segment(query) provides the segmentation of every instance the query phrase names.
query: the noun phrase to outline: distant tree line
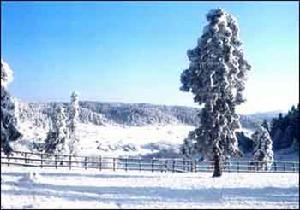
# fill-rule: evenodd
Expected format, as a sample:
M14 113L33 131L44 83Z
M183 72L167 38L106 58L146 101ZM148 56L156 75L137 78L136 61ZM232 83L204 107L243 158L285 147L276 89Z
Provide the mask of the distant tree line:
M266 124L267 128L267 130L269 130L271 138L273 139L273 146L275 150L288 148L292 146L293 147L297 150L299 151L299 136L300 138L299 129L299 122L300 124L299 117L300 119L299 110L299 104L298 102L297 108L293 105L286 115L284 117L282 113L279 114L277 118L273 118L272 122L271 120L271 125Z

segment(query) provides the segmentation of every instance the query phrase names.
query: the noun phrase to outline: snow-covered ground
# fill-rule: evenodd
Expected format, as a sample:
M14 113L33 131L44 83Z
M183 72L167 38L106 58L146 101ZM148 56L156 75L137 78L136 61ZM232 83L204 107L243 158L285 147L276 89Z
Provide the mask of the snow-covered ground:
M77 131L80 142L79 151L84 155L126 156L137 156L156 153L163 149L176 150L175 152L180 153L179 148L183 141L188 135L189 131L194 130L194 126L178 125L153 126L155 125L147 126L122 126L118 125L96 126L98 125L80 123ZM30 151L32 142L38 142L39 138L41 143L45 139L47 131L39 127L34 127L29 123L26 122L22 124L21 130L24 135L22 139L13 143L14 145L14 149L18 151Z
M138 126L131 126L111 125L99 126L89 123L80 123L78 129L78 136L80 140L80 144L79 155L92 156L96 156L100 155L105 156L139 156L155 154L160 154L156 157L176 157L181 155L180 147L183 143L183 139L187 137L189 132L195 129L195 126L179 125L160 125ZM15 151L32 151L32 142L38 142L43 143L47 133L47 129L37 126L33 126L32 122L26 121L21 124L20 129L24 135L22 139L12 143ZM275 151L275 160L299 161L299 155L288 149L281 151ZM246 136L250 136L252 132L251 130L244 128L238 131L243 131ZM243 160L251 159L251 154L245 154Z
M97 126L90 124L81 124L79 128L79 137L82 141L81 142L82 151L85 151L85 154L103 154L111 156L122 155L144 155L158 152L162 149L169 149L173 148L178 149L183 140L194 127L193 126L177 125L155 126ZM99 150L95 151L96 147Z
M7 167L2 165L1 180L1 208L8 208L116 208L253 208L299 208L299 174L294 173L292 174L274 173L266 174L248 174L226 173L220 178L211 178L212 173L184 173L186 174L169 173L131 172L113 171L81 170L50 169Z

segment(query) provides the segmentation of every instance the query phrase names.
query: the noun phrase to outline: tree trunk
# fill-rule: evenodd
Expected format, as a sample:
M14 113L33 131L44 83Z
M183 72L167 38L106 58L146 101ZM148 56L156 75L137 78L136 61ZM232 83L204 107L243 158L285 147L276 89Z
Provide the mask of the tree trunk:
M213 177L220 177L222 174L222 167L220 153L219 148L216 146L214 146L213 150L214 162L214 166Z

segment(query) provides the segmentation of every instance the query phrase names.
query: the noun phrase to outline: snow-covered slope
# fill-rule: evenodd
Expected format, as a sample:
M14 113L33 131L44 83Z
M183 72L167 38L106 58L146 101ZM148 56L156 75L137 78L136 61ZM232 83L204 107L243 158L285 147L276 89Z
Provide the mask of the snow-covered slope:
M167 125L163 126L159 125L155 126L154 125L144 126L127 126L113 125L99 126L89 123L88 124L80 123L78 129L80 144L79 154L84 155L128 156L132 156L149 155L155 153L159 156L159 153L163 152L168 153L168 157L176 156L180 154L180 145L182 144L182 140L187 136L188 132L194 129L194 126L180 125ZM30 123L26 122L21 125L21 129L24 133L24 137L20 140L13 143L15 150L24 151L31 151L32 149L33 143L43 143L43 136L45 139L46 131L41 128L33 128Z
M182 144L182 140L187 136L188 132L194 129L194 126L180 125L168 125L162 126L158 125L156 126L152 125L146 126L97 126L90 124L80 124L79 129L79 136L81 143L82 150L86 154L105 154L110 156L123 155L149 155L154 153L158 153L163 150L168 150L170 154L173 150L173 154L180 154L180 145Z
M184 138L188 136L189 131L193 130L199 123L197 116L199 109L179 106L170 106L146 104L99 103L97 102L80 102L80 108L79 113L80 123L78 128L80 141L80 153L86 155L107 155L111 156L122 155L128 156L141 155L161 157L172 157L179 156L181 152L180 147ZM15 150L30 151L37 150L39 144L43 144L50 126L51 118L54 113L53 108L56 103L26 103L16 99L16 113L18 121L18 125L23 135L22 139L13 143ZM241 116L242 131L249 137L257 123L245 116ZM68 112L68 103L60 103L65 107L65 111Z

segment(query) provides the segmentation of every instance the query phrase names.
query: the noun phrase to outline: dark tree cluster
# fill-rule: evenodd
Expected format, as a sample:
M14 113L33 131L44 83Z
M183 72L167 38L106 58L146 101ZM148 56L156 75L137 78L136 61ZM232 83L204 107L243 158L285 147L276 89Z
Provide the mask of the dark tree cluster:
M278 117L279 118L274 118L271 122L271 126L270 133L271 137L273 140L273 146L275 150L283 149L288 148L292 146L299 151L299 136L300 138L299 129L299 122L300 124L299 117L300 117L299 112L299 102L297 108L293 105L291 108L285 116L284 115L280 113Z

